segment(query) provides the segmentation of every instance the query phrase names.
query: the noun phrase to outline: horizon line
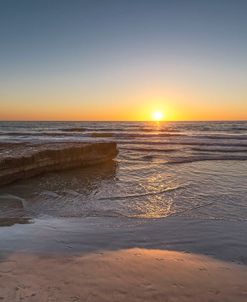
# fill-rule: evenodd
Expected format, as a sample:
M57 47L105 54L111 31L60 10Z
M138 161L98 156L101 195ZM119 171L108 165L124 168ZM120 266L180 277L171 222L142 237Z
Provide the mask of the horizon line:
M0 122L153 122L157 123L170 122L247 122L247 119L241 120L230 119L228 120L163 120L159 121L147 120L0 120Z

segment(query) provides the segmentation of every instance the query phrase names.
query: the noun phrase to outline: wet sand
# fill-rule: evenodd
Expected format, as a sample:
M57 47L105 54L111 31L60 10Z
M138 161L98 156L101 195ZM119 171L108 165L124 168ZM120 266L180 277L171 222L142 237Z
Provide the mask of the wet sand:
M90 301L94 302L103 301L151 301L177 301L238 302L247 301L246 222L232 222L193 220L180 217L172 217L165 219L130 219L87 217L89 218L64 218L34 219L28 223L12 220L0 229L0 301L16 302L23 301L31 302L62 301Z
M204 301L235 302L247 300L247 268L242 266L204 256L193 254L188 254L180 252L133 248L124 250L89 253L73 256L66 254L58 256L30 254L26 253L15 253L2 260L0 264L0 301L25 301L29 302L44 301L103 301L177 301L181 302L190 301Z

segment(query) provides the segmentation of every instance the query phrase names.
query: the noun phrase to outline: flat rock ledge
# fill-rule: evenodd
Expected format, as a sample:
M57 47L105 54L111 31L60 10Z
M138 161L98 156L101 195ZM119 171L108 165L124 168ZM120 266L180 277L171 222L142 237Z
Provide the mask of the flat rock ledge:
M61 142L55 143L42 143L37 144L25 143L0 143L0 186L8 184L20 179L28 178L34 176L47 172L63 170L98 164L111 160L117 156L118 152L116 143L112 142L100 143Z

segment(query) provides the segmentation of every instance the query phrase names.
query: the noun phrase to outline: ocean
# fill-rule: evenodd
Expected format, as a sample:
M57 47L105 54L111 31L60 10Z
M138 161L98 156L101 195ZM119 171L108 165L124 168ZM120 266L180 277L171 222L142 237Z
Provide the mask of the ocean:
M98 141L114 141L118 143L119 154L114 161L92 167L51 173L28 179L0 188L0 219L10 221L4 231L0 232L0 247L7 250L13 248L8 235L15 239L15 247L24 245L30 247L30 243L26 238L33 238L32 248L40 248L41 236L50 242L44 247L58 249L67 247L57 240L51 244L53 236L66 238L73 248L99 248L106 245L113 247L132 246L155 246L172 249L212 254L217 257L247 263L247 227L247 121L237 122L55 122L0 122L0 142L16 142L79 141L91 142ZM78 236L82 236L81 231L85 236L83 244L78 243ZM47 228L56 232L50 237L46 233ZM33 231L38 229L39 236ZM73 236L74 244L70 242Z

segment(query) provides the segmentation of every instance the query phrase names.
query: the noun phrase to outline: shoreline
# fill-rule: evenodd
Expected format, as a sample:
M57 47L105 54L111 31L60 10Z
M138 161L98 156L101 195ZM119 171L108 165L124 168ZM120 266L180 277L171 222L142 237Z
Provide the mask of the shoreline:
M65 218L45 217L32 220L16 220L10 219L9 224L5 223L5 226L0 228L0 247L1 255L6 256L20 252L50 255L78 255L82 253L93 253L99 251L116 251L116 250L137 248L166 250L198 254L212 257L219 260L235 263L243 265L247 265L247 245L246 241L247 231L247 221L234 221L212 220L194 219L183 217L171 217L155 219L128 218L110 217L89 217Z

